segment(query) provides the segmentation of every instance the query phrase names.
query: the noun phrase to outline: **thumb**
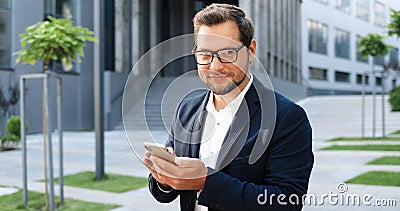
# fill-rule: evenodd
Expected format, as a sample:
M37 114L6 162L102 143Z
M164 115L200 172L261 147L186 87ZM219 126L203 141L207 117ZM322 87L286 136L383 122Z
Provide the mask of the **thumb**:
M176 156L176 155L172 147L167 147L168 152L171 154Z

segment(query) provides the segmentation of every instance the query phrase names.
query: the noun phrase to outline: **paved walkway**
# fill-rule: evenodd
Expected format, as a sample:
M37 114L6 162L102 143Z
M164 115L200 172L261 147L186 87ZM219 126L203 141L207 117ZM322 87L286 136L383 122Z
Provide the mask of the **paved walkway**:
M389 155L395 155L400 156L400 152L348 151L329 151L317 150L322 147L336 144L324 142L329 138L341 136L361 136L361 115L360 111L361 101L361 96L325 96L323 97L312 97L299 102L305 109L308 114L313 128L315 163L310 182L309 194L315 194L319 203L323 194L337 194L337 185L351 178L367 171L376 170L400 171L400 166L365 165L366 162L379 157ZM179 201L177 200L170 204L160 204L153 199L146 188L118 194L65 186L65 197L88 201L117 204L122 206L113 211L140 210L146 211L159 210L179 210ZM105 164L106 172L127 175L141 176L146 177L148 173L130 148L123 130L105 132ZM94 171L95 163L95 151L94 132L64 132L64 175L85 171ZM42 136L38 134L28 135L28 164L29 190L44 192L44 184L36 181L43 178L43 159ZM21 150L0 153L0 186L13 187L22 187ZM375 199L397 199L397 207L383 207L378 210L398 210L400 206L400 187L392 187L357 185L348 184L348 191L341 195L358 194L362 197L366 193L374 197L370 200L373 204ZM304 210L377 210L376 206L361 206L329 205L329 198L325 198L325 205L305 206ZM400 129L400 112L392 113L386 104L386 132L389 133ZM132 131L132 144L135 149L142 149L141 143L148 140L146 130ZM366 131L367 136L371 136L371 98L367 97L367 104ZM160 130L152 133L153 137L160 142L166 139L166 134ZM377 131L377 137L381 130L380 106L378 106ZM0 188L0 195L10 193L13 189ZM54 134L54 149L57 149L56 134ZM55 172L57 177L57 159L55 155Z
M382 156L400 156L400 152L353 151L329 151L319 150L317 149L335 144L359 144L359 142L350 142L334 143L326 142L327 139L344 136L349 137L361 137L361 96L320 96L318 97L310 97L298 103L307 111L313 130L315 162L310 181L309 194L317 195L317 201L321 203L324 194L338 194L337 186L345 181L365 172L376 170L383 170L400 172L400 166L365 165L367 162ZM375 205L377 199L397 199L397 207L362 206L362 198L359 206L349 206L343 205L339 202L336 206L329 204L329 198L326 198L324 205L305 206L304 210L377 210L399 210L400 204L400 187L391 187L360 185L347 184L348 190L340 196L347 197L356 194L361 197L367 194L373 196L370 202ZM389 104L385 104L385 130L387 134L400 129L400 112L390 112ZM367 95L366 102L366 113L365 132L366 136L372 136L372 97ZM376 138L381 136L382 123L380 98L377 98L377 107ZM394 142L387 142L383 144L391 144Z

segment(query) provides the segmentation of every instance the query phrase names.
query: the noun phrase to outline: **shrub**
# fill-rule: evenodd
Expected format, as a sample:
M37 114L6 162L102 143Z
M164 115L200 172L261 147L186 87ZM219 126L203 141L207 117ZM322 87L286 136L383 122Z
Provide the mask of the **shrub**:
M20 133L21 127L20 128L21 120L19 116L11 116L9 120L8 119L7 124L6 126L8 134L2 137L1 140L1 144L3 147L3 148L7 145L12 144L8 147L5 148L12 148L20 142L21 136L21 131ZM25 125L26 130L28 129L28 125L26 122Z
M392 107L392 111L400 111L400 86L394 88L390 91L389 102L390 103Z
M1 138L1 143L2 145L6 143L5 142L9 141L18 142L20 141L20 137L19 137L14 134L8 134L4 136Z
M8 132L8 134L13 134L17 136L17 137L21 137L21 120L19 116L11 116L7 123L6 127ZM26 130L28 130L28 125L26 122L25 125Z

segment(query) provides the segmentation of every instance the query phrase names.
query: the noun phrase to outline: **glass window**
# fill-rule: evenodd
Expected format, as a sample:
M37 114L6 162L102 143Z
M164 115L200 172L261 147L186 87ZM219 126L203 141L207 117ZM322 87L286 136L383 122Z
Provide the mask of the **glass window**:
M385 19L386 17L385 10L385 6L381 3L377 1L375 1L374 4L374 24L378 25L379 26L384 27L386 23Z
M350 33L340 29L336 29L335 38L335 56L338 57L343 58L350 59Z
M49 15L59 18L63 17L64 18L68 18L72 19L74 15L73 7L73 0L45 0L44 5L45 17Z
M366 58L361 58L361 56L357 49L358 49L358 45L359 45L358 43L361 38L361 36L359 35L357 35L356 42L356 57L357 61L361 62L368 63L368 57Z
M326 69L317 68L313 67L310 67L308 68L309 72L309 78L315 80L321 80L325 81L328 80L328 70Z
M394 47L392 47L390 53L390 65L391 67L395 67L399 66L399 49Z
M9 8L2 8L4 7L0 8L0 66L6 67L10 66L11 57L10 52L10 44L9 46L10 40L10 32L11 34L10 27L10 13ZM8 5L3 2L5 1L1 1L2 6L6 6Z
M328 73L327 69L316 68L314 67L309 67L309 79L320 80L328 80L327 75L327 71Z
M326 54L327 54L327 47L328 31L327 33L328 28L327 25L317 21L310 20L309 19L307 23L308 31L308 45L309 51L317 53Z
M362 84L362 79L363 75L361 74L357 74L356 76L356 80L357 84ZM368 85L369 83L369 77L368 75L364 75L365 84Z
M383 66L384 64L384 57L380 55L376 56L374 58L374 63L375 65L379 65Z
M376 77L375 83L376 81L376 86L382 86L382 78L380 77Z
M350 0L335 0L335 8L341 11L346 13L350 13Z
M338 82L344 82L349 83L350 81L350 73L339 71L335 71L335 81Z
M356 5L356 17L366 21L369 21L369 0L357 0Z
M45 0L44 3L44 11L45 15L54 15L55 11L54 13L55 7L54 8L55 2L55 0Z
M326 5L328 4L328 0L315 0L313 1L319 2Z

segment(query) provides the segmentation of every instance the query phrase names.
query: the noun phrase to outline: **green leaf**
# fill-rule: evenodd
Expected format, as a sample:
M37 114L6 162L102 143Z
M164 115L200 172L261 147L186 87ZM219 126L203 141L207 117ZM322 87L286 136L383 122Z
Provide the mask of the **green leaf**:
M398 39L400 36L400 11L397 11L393 10L390 16L391 17L391 21L388 25L387 27L388 29L388 35L391 36L397 36Z
M359 43L358 51L362 57L372 56L376 56L380 55L384 56L388 54L390 49L388 45L383 42L384 37L382 35L370 33L370 34L360 38Z
M23 60L23 63L29 63L33 64L38 60L44 61L53 60L57 60L61 58L67 58L68 62L76 61L80 63L80 57L76 57L79 55L84 56L83 48L86 41L97 42L97 39L93 35L94 33L88 29L80 26L74 26L70 19L61 18L59 19L49 16L47 21L39 22L25 29L25 33L21 33L20 36L21 50L14 53L16 56L16 64Z

